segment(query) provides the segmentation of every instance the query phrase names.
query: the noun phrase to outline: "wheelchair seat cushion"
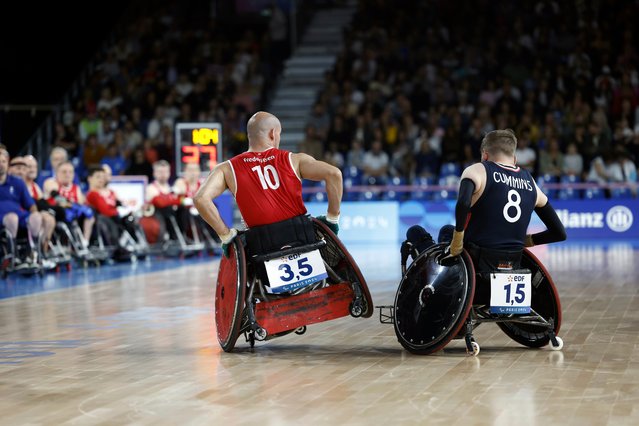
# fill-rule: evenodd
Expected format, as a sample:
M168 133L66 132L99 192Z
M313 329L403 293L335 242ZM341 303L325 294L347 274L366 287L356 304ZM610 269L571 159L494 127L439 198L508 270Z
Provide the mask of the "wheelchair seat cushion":
M270 224L252 227L245 234L246 245L249 256L255 256L267 254L281 249L285 247L294 247L301 246L313 243L317 241L312 220L309 215L301 215L286 220Z

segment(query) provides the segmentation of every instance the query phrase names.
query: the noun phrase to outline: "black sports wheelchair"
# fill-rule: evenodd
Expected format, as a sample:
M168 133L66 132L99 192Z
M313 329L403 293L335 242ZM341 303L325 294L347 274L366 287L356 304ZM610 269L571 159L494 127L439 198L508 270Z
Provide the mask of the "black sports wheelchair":
M278 223L255 227L239 234L229 246L228 257L221 257L215 293L215 318L218 341L225 352L232 351L240 334L244 334L246 340L252 349L257 341L264 341L291 333L304 334L308 325L350 315L354 317L370 317L375 309L366 283L358 267L347 250L333 232L322 222L305 214Z
M524 346L538 348L551 344L552 350L562 350L563 340L557 335L561 325L561 305L555 285L549 273L535 256L526 248L522 253L486 251L474 246L464 250L460 256L445 259L445 250L449 243L442 243L440 237L440 244L433 241L429 248L417 250L416 245L407 240L401 245L401 260L402 276L393 305L380 306L380 323L393 324L397 338L402 346L411 353L423 355L434 353L442 349L453 339L464 339L467 353L474 356L479 355L480 347L473 336L474 329L482 323L496 323L506 335ZM407 266L409 255L414 260Z
M16 271L22 275L43 275L45 270L43 263L42 242L42 237L32 238L25 227L19 227L17 236L15 239L6 228L0 225L0 278L7 278L8 274Z

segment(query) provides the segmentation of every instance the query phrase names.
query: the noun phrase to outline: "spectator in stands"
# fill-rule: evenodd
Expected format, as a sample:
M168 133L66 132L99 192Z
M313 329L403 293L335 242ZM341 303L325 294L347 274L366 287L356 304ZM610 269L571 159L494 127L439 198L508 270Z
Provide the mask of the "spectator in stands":
M86 167L92 167L100 164L101 161L107 152L105 147L99 143L96 135L93 134L89 135L84 143L83 154L83 162Z
M316 130L317 135L323 140L326 140L331 123L330 115L326 111L325 106L320 102L316 102L313 107L312 113L307 122L307 126L312 125Z
M100 162L101 165L109 165L110 168L113 174L118 175L123 175L126 168L126 162L123 156L119 152L118 147L114 142L108 145L106 153L102 158Z
M415 177L436 178L439 168L439 158L436 153L432 149L428 139L422 139L421 145L420 149L415 156L415 169L413 173Z
M558 139L553 136L549 140L546 148L540 150L539 163L539 175L549 175L557 178L561 176L564 163L564 158L560 148Z
M381 184L385 183L388 176L389 168L389 156L382 148L382 142L379 140L375 140L372 144L371 149L365 153L363 161L363 177L365 181L372 182L376 184Z
M344 155L339 151L338 143L334 141L330 141L328 144L328 148L324 151L323 160L329 164L336 167L340 169L340 170L344 168L345 162Z
M305 127L305 136L304 140L300 143L298 147L299 151L305 153L314 157L315 158L322 158L324 154L324 145L322 140L317 136L315 127L310 124Z
M363 161L365 152L362 141L355 139L351 142L350 150L349 148L346 158L346 167L354 167L361 171L363 168Z
M42 224L42 217L29 193L25 183L19 177L13 176L8 174L9 162L9 153L4 149L0 149L0 219L2 224L8 231L14 239L17 238L19 226L27 228L29 234L29 238L38 238L41 232ZM27 259L19 259L23 262L16 268L28 267L32 266L37 260L34 252L30 252Z
M577 146L578 145L574 142L568 144L563 160L562 170L563 174L570 175L575 175L581 178L583 171L583 159L582 155L578 151Z
M131 161L129 166L126 170L125 174L130 175L147 176L150 181L153 176L153 169L151 165L147 160L145 156L144 149L141 147L137 147L133 152L131 156Z
M515 153L518 166L523 167L527 169L531 172L534 172L535 170L537 159L537 155L534 149L530 146L530 142L528 138L529 135L527 131L523 131L518 139L517 147Z

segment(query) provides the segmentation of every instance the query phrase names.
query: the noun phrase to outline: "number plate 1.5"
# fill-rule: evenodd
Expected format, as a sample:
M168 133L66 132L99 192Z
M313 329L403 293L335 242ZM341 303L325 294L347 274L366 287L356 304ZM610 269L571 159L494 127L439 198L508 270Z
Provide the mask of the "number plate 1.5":
M266 261L265 264L270 286L271 293L279 293L288 292L308 285L328 277L322 258L318 249L310 252L291 255Z
M491 289L490 312L501 314L525 314L530 313L531 289L531 273L491 273Z

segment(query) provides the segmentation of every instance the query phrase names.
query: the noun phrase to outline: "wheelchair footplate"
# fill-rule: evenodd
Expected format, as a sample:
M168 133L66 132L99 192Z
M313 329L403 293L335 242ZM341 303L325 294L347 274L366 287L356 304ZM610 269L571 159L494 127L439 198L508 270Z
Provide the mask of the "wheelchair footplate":
M311 324L318 323L350 315L350 306L354 297L353 291L348 283L339 283L308 292L270 301L263 301L255 304L255 318L260 327L267 331L267 335L273 335L306 326Z

